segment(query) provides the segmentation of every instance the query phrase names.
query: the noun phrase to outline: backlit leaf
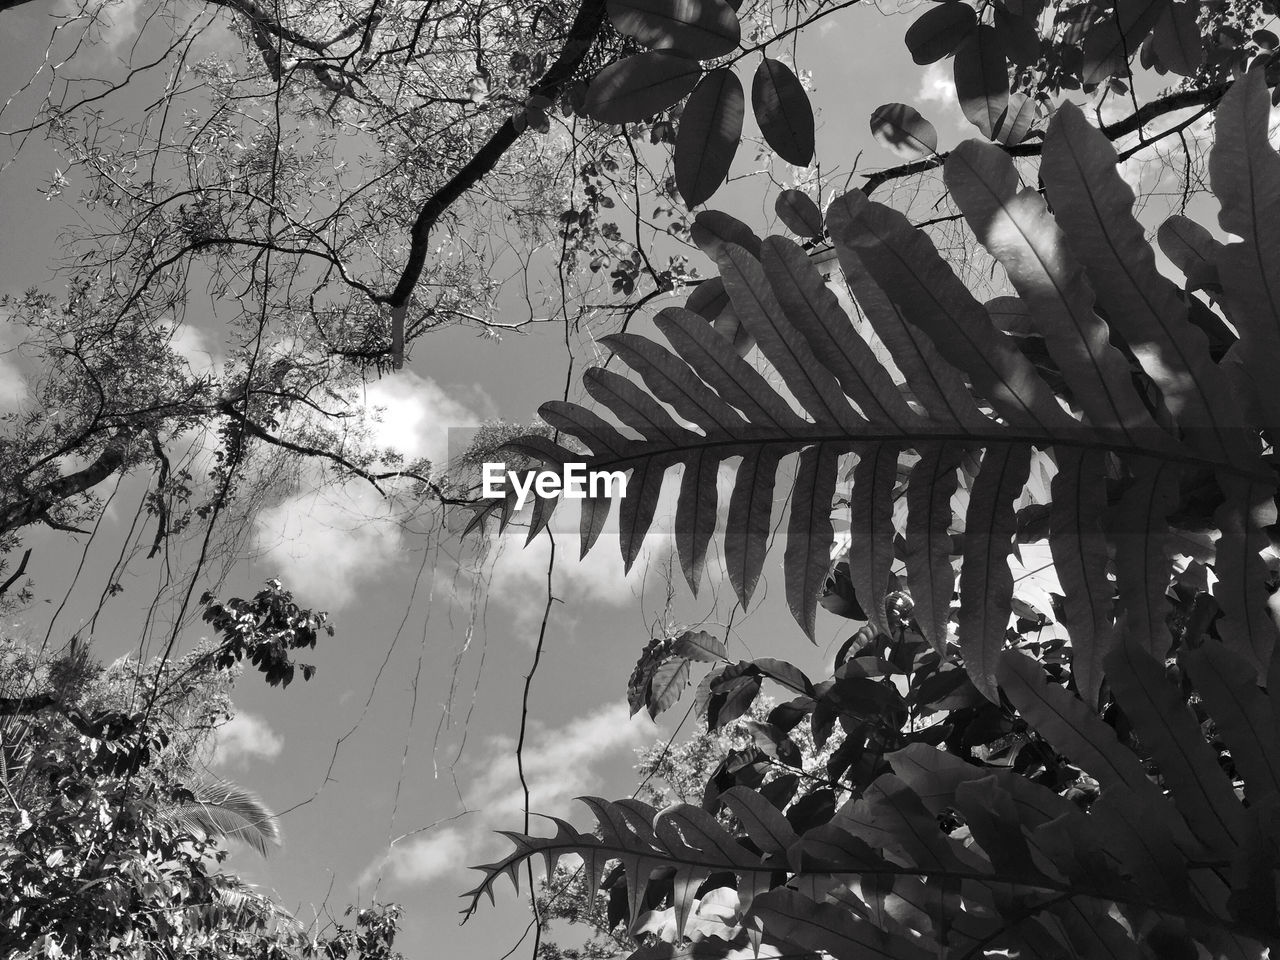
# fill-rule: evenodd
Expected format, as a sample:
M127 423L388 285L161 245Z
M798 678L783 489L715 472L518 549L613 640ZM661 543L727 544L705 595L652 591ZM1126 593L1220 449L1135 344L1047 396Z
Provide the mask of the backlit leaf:
M959 46L977 27L978 22L973 8L962 2L947 2L928 9L911 24L906 33L905 41L915 63L919 65L926 65L937 61L955 52Z
M726 55L737 47L740 37L740 26L735 10L723 0L608 0L607 9L611 22L620 33L633 37L643 46L654 48L672 48L693 59L710 59Z
M702 71L699 62L671 53L652 51L631 56L606 67L589 83L584 110L591 118L608 123L625 123L638 122L671 106L689 94L697 84Z
M796 166L807 166L812 162L815 141L813 112L806 91L790 68L780 61L765 57L755 72L752 88L752 106L760 130L769 146L786 162Z
M687 206L693 207L709 199L726 177L741 137L744 108L744 97L741 84L730 68L720 68L706 74L692 93L681 116L674 154L674 162L677 185Z
M779 218L790 231L798 236L808 238L820 237L823 232L821 213L814 201L806 194L798 190L789 189L781 192L775 202L775 211Z
M935 127L912 107L902 103L883 104L873 112L870 119L871 131L877 142L900 157L909 160L931 155L937 151L938 141Z

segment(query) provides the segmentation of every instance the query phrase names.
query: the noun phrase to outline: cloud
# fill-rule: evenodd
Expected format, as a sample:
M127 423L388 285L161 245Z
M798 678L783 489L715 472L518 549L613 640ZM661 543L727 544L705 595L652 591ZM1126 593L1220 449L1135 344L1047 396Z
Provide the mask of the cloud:
M444 463L448 457L448 432L449 428L474 426L497 413L493 402L479 387L453 388L448 392L434 381L409 371L404 371L371 384L365 389L361 404L375 446L396 450L409 460L425 456L434 463Z
M276 506L262 510L255 518L257 542L264 563L271 567L269 574L278 578L307 603L321 601L329 611L348 605L356 596L360 586L374 580L403 557L402 533L396 505L380 497L376 490L362 482L349 482L292 496Z
M950 116L958 128L968 131L971 124L960 109L950 59L929 64L923 73L917 95L919 101L938 104L942 113Z
M300 596L323 598L325 608L331 611L352 602L363 585L374 582L403 558L404 541L401 527L408 507L382 495L364 480L334 483L317 467L306 475L307 488L260 512L255 519L258 550L275 575ZM492 400L476 388L448 391L432 380L405 372L370 385L351 399L370 434L366 441L381 451L391 447L409 460L424 456L438 463L447 459L448 429L477 424L493 410Z
M457 828L445 828L436 832L414 838L402 844L394 846L386 856L366 867L357 882L361 887L374 882L380 874L395 882L403 884L426 884L446 876L456 875L460 864L465 861L470 843L468 836Z
M216 730L215 745L211 765L244 768L254 759L273 760L283 751L284 739L273 730L265 719L254 714L241 711Z
M456 878L462 865L490 860L502 844L492 831L517 823L523 802L515 756L515 741L509 736L493 736L485 742L482 752L463 764L464 795L472 812L465 825L444 827L397 844L368 865L357 882L361 887L381 878L399 884L426 884L445 877ZM603 759L652 741L657 728L643 713L632 719L625 704L608 704L557 727L534 729L524 751L525 776L530 788L530 809L541 814L571 816L570 799L599 790L600 778L594 767Z
M626 703L605 704L587 715L573 719L563 726L544 730L524 752L525 777L530 789L530 809L542 813L564 812L573 798L585 793L597 780L592 766L605 757L616 756L628 746L638 746L654 738L656 726L642 714L632 719ZM488 819L506 820L524 808L515 758L515 740L501 735L488 741L483 759L475 764L482 772L467 791Z
M12 412L17 411L28 398L29 392L26 380L16 363L8 357L0 354L0 413Z

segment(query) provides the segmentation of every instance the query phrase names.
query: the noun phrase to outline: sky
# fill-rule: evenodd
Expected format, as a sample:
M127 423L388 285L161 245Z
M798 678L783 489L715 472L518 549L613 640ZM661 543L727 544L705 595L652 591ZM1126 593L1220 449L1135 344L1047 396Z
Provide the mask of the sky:
M549 542L495 539L477 577L472 554L425 523L403 527L368 485L307 489L258 513L250 539L258 554L235 565L227 592L253 592L268 577L280 577L303 605L329 610L337 632L315 650L316 678L281 692L248 675L236 687L237 716L220 733L211 768L259 792L282 816L284 847L265 860L239 850L229 864L304 916L376 897L405 904L401 948L408 957L436 955L443 942L455 958L499 958L518 940L529 910L505 883L469 924L458 927L459 895L479 880L465 865L491 861L510 847L494 830L520 828L522 816L514 759L522 690L544 609ZM670 735L685 703L657 724L627 715L626 679L666 601L669 540L657 537L629 577L623 577L616 544L606 541L580 563L575 536L560 536L553 606L542 661L532 686L527 764L534 810L590 825L575 795L628 796L634 788L634 750ZM368 386L368 404L385 409L377 436L411 456L437 456L448 447L447 430L495 417L528 422L541 401L560 396L565 372L560 332L536 326L496 343L462 327L439 330L418 344L405 369ZM900 40L911 18L859 4L799 36L796 60L811 73L819 119L817 158L824 172L846 171L861 150L860 171L897 162L871 139L866 120L878 104L899 100L916 104L937 127L943 150L972 134L955 103L947 66L916 67ZM26 619L33 636L67 637L82 625L106 582L142 485L123 483L91 548L39 529L30 534L37 599ZM77 215L72 207L37 192L61 160L33 140L16 163L0 173L0 290L14 294L32 283L57 290L52 264L60 230ZM758 604L729 633L731 656L783 656L822 676L851 628L819 610L818 643L811 645L793 624L782 599L780 546L770 552ZM37 63L57 0L0 14L0 98L19 87ZM135 630L150 594L145 566L99 624L93 641L106 661L137 647ZM716 557L698 598L674 571L673 618L724 634L732 603L727 584L715 582ZM757 176L733 183L712 201L764 233L777 227L771 208L776 190ZM218 363L217 332L194 330L182 342L193 363ZM0 405L21 402L22 387L0 352ZM669 530L674 490L665 492L657 526ZM753 170L752 151L743 148L734 163L734 176ZM576 529L571 508L561 508L561 529ZM179 638L183 650L200 640L198 628ZM655 332L643 316L634 331Z

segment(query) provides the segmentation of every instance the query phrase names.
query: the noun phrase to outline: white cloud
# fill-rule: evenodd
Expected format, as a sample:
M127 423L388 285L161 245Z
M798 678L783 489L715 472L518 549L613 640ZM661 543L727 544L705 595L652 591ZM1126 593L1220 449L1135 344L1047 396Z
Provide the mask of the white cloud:
M18 410L27 399L29 394L27 383L17 364L7 356L0 355L0 413L12 412Z
M408 370L368 385L364 392L363 406L374 444L380 447L394 449L408 459L426 457L434 463L444 463L448 456L448 432L450 428L475 426L495 413L494 404L483 391L475 387L461 391L464 398L458 398L459 391L447 392L436 382Z
M436 832L413 838L392 848L386 856L366 867L357 882L361 887L374 882L380 874L392 881L404 884L426 884L446 876L456 876L467 855L470 841L467 835L455 828L445 828Z
M472 812L465 827L447 826L394 845L385 855L377 858L362 872L357 885L366 886L381 878L403 884L426 884L441 878L457 879L465 865L491 860L506 843L494 835L494 830L518 825L523 799L515 758L515 740L506 736L489 737L481 753L463 764L462 776L464 795ZM631 719L626 704L606 704L561 726L534 729L524 751L525 776L530 788L530 809L538 813L571 817L570 799L600 789L600 778L595 768L600 761L651 741L657 728L643 713Z
M923 73L916 98L922 102L938 104L940 113L950 116L958 128L967 131L971 129L970 123L960 108L952 70L952 61L948 59L930 64Z
M245 767L254 759L274 759L282 752L284 744L283 738L273 730L265 719L248 712L240 712L216 730L215 746L211 764L216 766Z
M592 766L604 758L617 755L629 746L637 746L652 739L657 728L643 713L631 718L626 703L605 704L588 715L572 719L562 727L544 730L524 752L525 777L530 789L530 810L542 813L565 813L570 800L589 791L597 778ZM504 820L522 810L523 800L515 758L515 740L504 736L490 738L483 759L475 762L482 772L467 790L486 818Z
M187 362L193 374L198 376L203 375L221 376L222 370L221 358L216 344L210 336L188 323L183 323L172 327L169 339L169 347Z
M260 512L255 519L258 546L271 576L278 576L286 586L309 603L321 603L330 611L346 605L356 597L360 585L373 581L402 557L402 535L395 504L380 497L376 490L360 481L296 495Z
M407 508L393 498L384 498L367 481L355 480L342 484L326 481L318 468L307 477L309 487L260 512L255 519L258 548L270 571L300 596L318 598L330 612L353 601L361 586L375 581L403 557L402 521ZM425 456L438 463L446 459L449 428L476 425L493 409L492 400L475 388L461 390L466 402L433 381L408 371L370 385L352 400L370 433L369 442L379 449L392 448L408 459Z

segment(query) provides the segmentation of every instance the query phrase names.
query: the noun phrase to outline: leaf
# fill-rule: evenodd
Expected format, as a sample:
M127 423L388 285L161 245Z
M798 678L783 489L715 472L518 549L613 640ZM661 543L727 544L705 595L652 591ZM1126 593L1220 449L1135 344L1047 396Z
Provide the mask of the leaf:
M732 348L730 344L697 316L679 308L666 308L658 313L654 322L680 356L723 398L742 411L753 424L773 426L784 429L803 427L805 423L764 379L756 369L745 362Z
M806 92L795 74L781 61L764 57L754 76L752 88L752 107L760 130L769 146L785 161L795 166L808 166L812 161L815 141L813 112Z
M1216 240L1208 230L1199 223L1181 215L1173 215L1162 223L1157 234L1157 239L1162 251L1187 278L1187 287L1192 290L1220 285L1216 262L1223 244Z
M1062 411L1053 392L1018 349L1014 340L996 329L989 316L939 254L929 237L912 226L901 213L869 200L857 190L834 202L828 213L828 224L843 264L850 253L866 268L875 284L893 301L908 321L926 335L943 358L968 375L979 392L1008 420L1048 432L1059 426L1075 429L1079 424ZM850 246L847 254L840 248Z
M1202 40L1198 25L1199 5L1191 0L1175 0L1166 6L1155 24L1152 40L1152 50L1156 58L1158 71L1163 73L1167 70L1185 77L1193 77L1205 56Z
M686 301L685 308L701 316L708 321L713 321L730 305L720 277L713 277L699 282ZM693 229L697 229L697 223Z
M696 435L679 426L665 409L635 384L618 374L603 368L588 368L583 377L584 386L593 399L609 408L621 421L648 439L660 439L676 444L683 439L693 439Z
M1209 169L1214 192L1221 204L1219 223L1223 229L1243 239L1217 248L1216 262L1229 317L1239 331L1243 363L1259 384L1269 384L1275 373L1270 359L1280 354L1280 228L1280 156L1268 141L1270 104L1263 65L1257 65L1227 92L1216 111L1216 138L1210 154ZM1280 397L1274 389L1258 389L1254 398L1273 437L1280 426Z
M925 637L939 654L945 653L951 601L955 586L955 576L950 557L951 541L949 531L952 515L950 502L958 484L957 470L964 450L957 444L931 443L920 450L921 460L912 468L907 487L908 512L905 562L909 587L914 604L913 616Z
M828 903L816 903L796 891L783 887L760 894L754 899L752 913L763 921L765 930L772 936L791 941L810 951L824 951L838 960L928 960L930 954L904 938L885 933L847 908Z
M1208 848L1211 857L1225 857L1246 838L1246 815L1217 759L1216 753L1202 737L1199 723L1179 690L1166 680L1164 666L1132 641L1125 641L1107 658L1106 667L1111 688L1137 733L1144 748L1155 758L1176 807L1183 813L1191 829Z
M759 256L762 241L745 223L720 211L706 210L698 213L691 228L691 237L700 250L713 261L717 260L723 247L730 243L743 247L754 256ZM723 285L719 278L714 278L701 285L718 283L723 291Z
M1179 654L1179 662L1192 681L1215 725L1216 731L1229 748L1234 765L1245 781L1245 794L1251 806L1280 796L1280 743L1276 742L1277 720L1270 693L1258 689L1256 667L1217 644L1209 640L1196 649L1183 649Z
M661 665L655 670L650 683L650 689L646 704L651 718L655 719L678 701L689 682L691 667L690 661L680 658L676 658Z
M855 431L862 421L852 409L833 376L814 355L802 335L790 324L769 283L760 262L740 247L729 245L722 251L718 262L722 278L735 310L767 358L782 376L791 391L816 422L827 422Z
M746 611L762 570L769 534L776 473L782 452L771 448L756 448L748 453L738 466L730 502L725 535L725 562L729 578L742 609Z
M740 26L734 8L722 0L608 0L607 11L613 26L622 34L633 37L642 46L653 48L673 48L691 59L712 59L726 55L736 48L740 39Z
M646 338L634 334L621 333L600 337L600 342L612 350L633 370L640 374L646 385L656 398L673 407L681 417L696 424L709 436L739 436L747 425L739 414L706 386L683 361ZM615 443L613 450L603 451L619 455L622 447Z
M702 72L699 62L674 54L662 52L646 52L628 57L604 68L589 84L586 96L585 109L587 116L605 123L624 123L637 122L658 113L681 100L694 89Z
M844 274L857 302L881 341L887 346L915 396L933 418L941 422L957 424L968 430L980 430L986 419L980 412L959 372L939 354L931 342L913 325L907 322L901 311L873 279L853 245L860 239L861 230L851 213L857 207L839 197L828 210L828 227L833 237Z
M671 650L674 654L688 660L714 663L728 660L727 650L723 642L706 631L686 631L677 638Z
M634 468L628 480L627 495L621 499L619 526L619 538L625 572L629 572L642 546L645 537L652 523L660 495L664 475L668 464L655 458L645 458Z
M744 97L741 84L731 69L721 68L707 73L699 82L690 97L681 116L674 154L675 174L678 188L687 206L691 208L708 200L725 179L741 137L744 108Z
M880 634L890 635L885 612L885 601L894 555L893 492L897 477L899 447L890 443L859 444L854 450L858 454L850 497L850 533L849 574L854 591L867 614L871 625Z
M1103 133L1090 125L1076 106L1065 102L1051 120L1040 169L1056 219L1067 237L1071 250L1084 266L1110 324L1131 348L1146 373L1155 381L1186 442L1206 456L1241 464L1251 463L1256 455L1241 426L1245 421L1220 372L1211 362L1205 335L1186 321L1187 309L1176 287L1156 270L1154 255L1132 211L1134 194L1116 170L1116 152Z
M905 34L905 42L916 65L927 65L951 55L977 27L978 22L974 9L967 4L958 2L948 2L929 9L912 23Z
M1167 654L1172 638L1166 621L1169 605L1166 594L1169 585L1171 564L1168 517L1177 506L1180 470L1172 464L1140 459L1133 464L1134 483L1123 496L1107 533L1114 543L1119 605L1123 626L1121 634L1146 641L1150 653L1162 658Z
M696 595L702 576L707 548L715 529L717 514L717 483L720 459L715 450L700 449L685 461L677 505L675 536L678 557L692 592Z
M1169 437L1154 423L1133 385L1128 362L1110 342L1107 327L1094 312L1092 290L1079 263L1067 250L1065 240L1038 193L1018 188L1018 175L1011 158L997 146L968 140L949 155L945 167L944 180L981 244L998 260L1025 303L1034 327L1045 339L1049 351L1093 425L1118 432L1134 446L1175 448Z
M1125 70L1129 61L1171 0L1114 0L1114 14L1093 25L1084 39L1082 79L1085 84L1100 83Z
M590 410L567 401L553 400L543 403L538 409L539 416L552 427L582 441L596 456L609 455L618 456L628 444L627 439L612 425Z
M790 823L775 806L755 791L743 786L734 786L720 794L719 799L731 811L748 835L764 853L784 857L789 849L797 842L798 838Z
M580 559L584 558L594 545L603 529L612 505L612 498L607 496L588 496L581 500L580 529Z
M821 237L823 232L822 215L816 204L807 194L795 189L788 189L781 192L775 202L775 211L779 218L790 231L799 236L809 238ZM759 251L754 253L759 257Z
M822 591L830 565L830 551L834 538L830 515L835 486L839 451L836 445L823 443L806 448L800 455L788 527L784 563L787 602L793 616L809 638L815 642L815 621L817 601Z
M996 681L998 659L1005 642L1012 605L1013 581L1008 562L1016 529L1013 504L1028 479L1030 464L1030 447L1021 443L989 446L983 456L981 469L974 484L966 517L965 545L960 577L961 606L958 625L958 638L965 667L976 688L995 703L999 703Z
M906 431L920 424L920 419L907 405L888 372L855 328L811 260L798 245L780 237L771 237L762 246L762 265L771 288L788 319L803 336L812 351L834 375L847 396L853 399L868 419L892 424L896 428Z
M1006 146L1014 146L1023 142L1027 137L1037 117L1037 100L1022 93L1012 93L1009 98L1009 102L996 127L992 138Z
M1102 528L1106 507L1105 465L1101 451L1062 449L1057 451L1059 470L1051 482L1050 528L1050 546L1055 568L1064 591L1062 619L1071 637L1072 669L1079 694L1091 707L1098 704L1103 673L1102 664L1117 639L1112 625L1114 589L1107 578L1108 550Z
M1009 103L1009 84L1007 62L993 26L981 25L967 35L957 50L954 65L954 76L958 100L966 117L988 138L993 137L997 126Z
M936 129L912 107L902 103L891 103L878 106L869 119L871 132L878 143L898 156L908 160L913 160L936 153L938 145Z
M1001 688L1025 720L1056 749L1096 779L1104 790L1113 783L1131 791L1144 803L1154 806L1163 805L1165 801L1158 787L1148 779L1137 756L1117 740L1115 731L1081 700L1054 684L1047 682L1041 664L1017 651L1006 651L1001 658L998 677Z

